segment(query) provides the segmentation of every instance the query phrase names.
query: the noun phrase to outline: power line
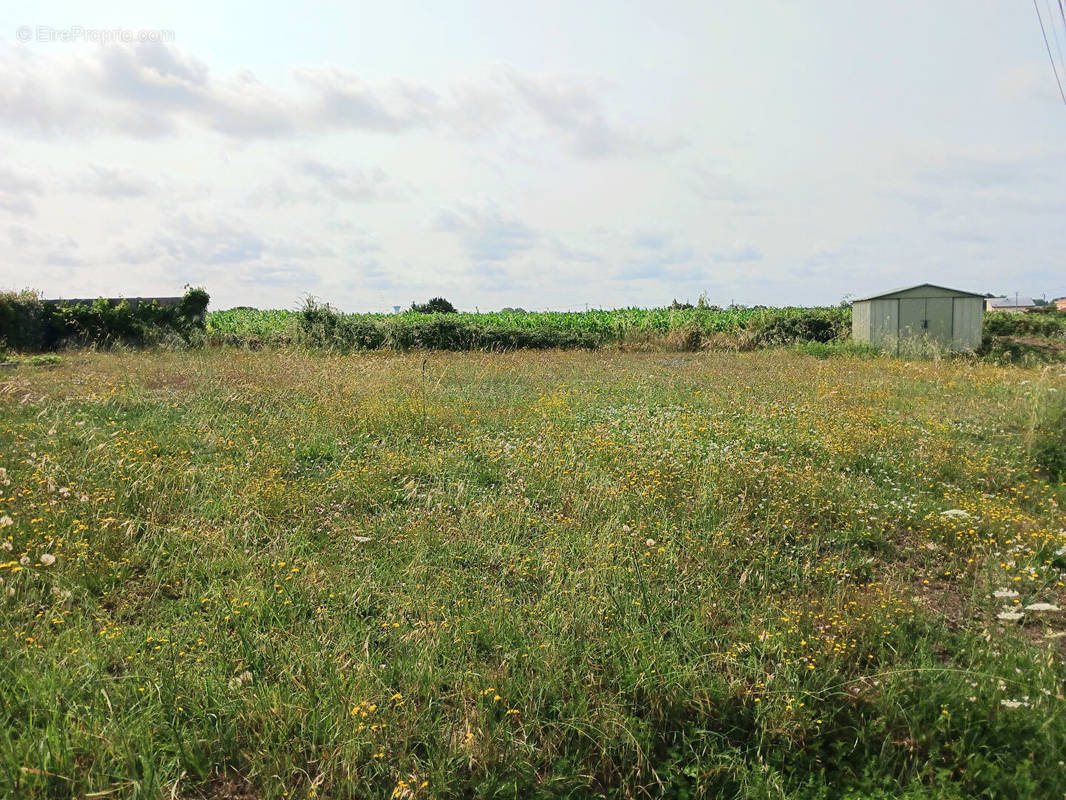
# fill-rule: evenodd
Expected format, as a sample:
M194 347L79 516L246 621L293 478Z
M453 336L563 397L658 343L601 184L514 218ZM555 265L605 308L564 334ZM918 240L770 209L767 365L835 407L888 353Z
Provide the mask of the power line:
M1059 76L1057 66L1053 56L1037 1L1033 0L1034 9L1036 12L1048 55L1052 66L1056 81L1064 106L1066 106L1066 93L1063 89L1062 83Z
M1057 23L1054 16L1054 8L1057 4L1057 0L1043 0L1044 10L1048 16L1048 21L1047 26L1050 30L1049 40L1051 41L1058 57L1058 63L1062 67L1062 53L1059 40L1060 36Z
M1047 12L1049 20L1048 25L1051 31L1050 39L1053 41L1055 52L1058 58L1058 63L1063 69L1062 75L1066 75L1066 59L1064 59L1062 47L1060 43L1060 33L1058 24L1054 20L1053 4L1055 0L1044 0L1045 8ZM1059 8L1061 14L1061 0L1058 1Z

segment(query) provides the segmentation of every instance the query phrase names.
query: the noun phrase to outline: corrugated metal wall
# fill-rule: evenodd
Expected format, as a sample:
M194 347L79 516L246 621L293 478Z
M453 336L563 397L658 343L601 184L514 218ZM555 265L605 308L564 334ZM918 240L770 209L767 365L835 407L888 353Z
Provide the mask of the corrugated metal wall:
M894 352L897 348L897 343L899 320L899 302L895 299L876 299L868 302L870 309L870 328L869 343L876 347Z
M870 342L870 302L855 302L852 307L852 336L855 341L866 342Z
M957 297L953 300L953 317L952 344L955 349L967 351L977 349L982 342L984 303L983 298Z

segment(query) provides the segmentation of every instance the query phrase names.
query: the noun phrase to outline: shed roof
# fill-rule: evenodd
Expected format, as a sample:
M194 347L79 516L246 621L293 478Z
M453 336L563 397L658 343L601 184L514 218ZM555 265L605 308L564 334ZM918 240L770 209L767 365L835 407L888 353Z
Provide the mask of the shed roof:
M978 297L983 299L983 295L971 292L965 291L928 283L923 283L916 285L898 288L873 295L853 299L852 302L861 302L884 298L889 298L907 291L927 287L938 289L962 296L974 297Z

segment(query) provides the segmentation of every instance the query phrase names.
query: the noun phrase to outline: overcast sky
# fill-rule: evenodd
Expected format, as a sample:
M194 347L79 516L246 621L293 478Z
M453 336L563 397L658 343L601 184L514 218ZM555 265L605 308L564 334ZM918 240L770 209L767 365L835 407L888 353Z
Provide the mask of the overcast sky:
M152 11L144 1L5 3L0 18L0 288L34 287L50 297L180 294L185 283L205 285L214 306L295 307L310 293L347 310L381 310L442 294L464 309L647 306L707 295L712 303L834 304L844 297L925 281L981 292L1066 295L1066 119L1032 4L1026 0L902 0L893 4L787 0L444 2L249 3L189 0ZM115 43L82 40L116 29L154 41ZM1046 13L1053 45L1066 51L1063 21Z

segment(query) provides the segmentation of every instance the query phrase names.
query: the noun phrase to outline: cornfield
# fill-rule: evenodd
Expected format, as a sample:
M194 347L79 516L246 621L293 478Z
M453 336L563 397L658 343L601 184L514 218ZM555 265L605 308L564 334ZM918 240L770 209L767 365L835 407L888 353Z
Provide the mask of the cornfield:
M652 309L634 308L577 312L531 311L505 311L449 314L446 319L453 324L482 329L582 333L602 344L620 341L633 334L665 334L675 331L694 331L700 334L730 333L756 329L773 320L813 316L831 323L841 330L845 330L850 321L850 309L837 307L809 308L796 307L774 308L763 307L721 310L698 308L686 309L656 308ZM297 340L300 311L238 308L212 312L207 317L207 334L216 338L280 343ZM338 316L357 322L416 326L440 319L442 315L406 312L399 314L343 314Z

